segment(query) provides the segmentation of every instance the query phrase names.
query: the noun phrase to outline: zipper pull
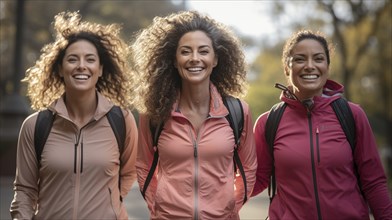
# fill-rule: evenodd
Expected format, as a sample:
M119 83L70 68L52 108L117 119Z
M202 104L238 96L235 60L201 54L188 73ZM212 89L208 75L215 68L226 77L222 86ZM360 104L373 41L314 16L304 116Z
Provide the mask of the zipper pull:
M194 143L194 157L197 157L198 155L197 150L196 143Z

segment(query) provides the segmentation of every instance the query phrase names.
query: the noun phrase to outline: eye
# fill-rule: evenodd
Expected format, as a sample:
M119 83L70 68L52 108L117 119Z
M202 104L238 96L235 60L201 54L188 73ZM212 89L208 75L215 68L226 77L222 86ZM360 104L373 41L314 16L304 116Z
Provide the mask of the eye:
M93 63L97 60L94 58L89 58L86 60L90 63Z
M73 63L77 62L77 59L74 57L70 57L66 60L68 61L66 62Z
M183 55L187 55L191 53L191 51L189 50L182 50L179 52Z
M316 62L323 62L325 60L324 57L317 57L315 58Z
M199 53L203 55L205 55L209 54L209 51L207 50L201 50Z
M304 62L306 60L304 58L300 57L294 57L293 60L293 62L300 63Z

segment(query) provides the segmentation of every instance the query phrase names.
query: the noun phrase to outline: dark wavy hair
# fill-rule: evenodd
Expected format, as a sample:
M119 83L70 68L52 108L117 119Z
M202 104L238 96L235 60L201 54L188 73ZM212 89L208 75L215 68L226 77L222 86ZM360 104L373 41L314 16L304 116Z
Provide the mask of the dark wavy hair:
M26 76L22 81L28 83L27 94L31 101L31 107L36 110L42 109L48 107L54 100L59 98L64 92L64 83L62 78L59 73L66 49L72 44L80 40L87 40L95 46L98 52L100 63L103 67L103 73L96 85L96 89L116 104L125 107L131 108L133 101L133 84L135 81L133 74L131 74L129 65L130 49L128 45L121 39L119 35L121 28L118 24L104 25L80 21L81 17L78 12L60 12L54 19L55 41L42 47L42 54L33 67L29 68L26 72Z
M222 96L230 95L237 96L245 95L246 69L245 58L240 41L232 32L228 27L207 16L195 11L181 11L183 12L174 13L164 17L155 17L151 25L135 34L134 42L132 46L133 52L134 67L140 77L140 85L138 105L139 111L145 113L150 119L152 123L156 123L169 117L172 106L175 101L177 92L181 87L181 78L174 64L176 51L180 39L184 34L194 31L203 31L211 40L214 51L218 58L218 64L213 70L210 79Z

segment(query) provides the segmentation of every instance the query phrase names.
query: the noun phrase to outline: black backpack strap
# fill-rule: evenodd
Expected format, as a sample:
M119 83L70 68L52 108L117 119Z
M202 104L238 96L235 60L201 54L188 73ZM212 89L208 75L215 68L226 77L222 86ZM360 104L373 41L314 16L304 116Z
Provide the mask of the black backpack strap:
M52 127L55 115L54 115L52 111L45 109L47 110L39 111L35 127L34 136L34 143L37 161L38 162L38 166L40 166L41 159L41 155L46 142Z
M141 192L144 199L145 199L145 194L148 187L155 172L158 162L159 157L158 144L159 137L163 128L164 123L162 122L160 122L158 127L153 126L150 122L150 130L151 134L153 137L153 146L155 151L154 154L153 160L148 174L145 181L143 188Z
M274 156L274 144L276 133L278 127L284 111L287 105L286 103L282 102L279 103L276 103L270 110L266 123L265 128L265 135L266 141L268 145L272 160L272 165L271 180L268 186L268 193L270 200L270 204L276 192L276 179L275 175Z
M231 96L228 96L223 99L224 104L228 110L229 112L228 116L226 116L227 120L228 120L231 127L232 128L235 140L234 157L233 155L234 165L235 172L237 166L241 174L243 181L245 193L244 196L243 205L247 200L247 185L245 173L242 163L238 154L238 147L240 144L241 135L243 130L244 124L244 115L242 105L240 100Z
M116 138L119 150L120 156L120 172L122 166L121 157L124 147L125 143L125 139L126 129L125 121L121 108L118 106L113 106L110 110L106 115L109 122ZM122 201L121 192L121 178L119 173L119 175L118 185L120 192L120 201Z
M331 105L338 119L343 130L350 145L352 152L354 158L354 154L356 143L356 127L354 118L350 107L346 99L342 98L337 99L331 103ZM356 164L354 160L354 168L355 174L357 178L359 187L362 192L361 185L359 175L359 173Z
M355 149L356 143L356 130L355 121L350 107L347 101L343 98L339 98L332 102L331 105L339 121L344 132L351 147L353 154Z

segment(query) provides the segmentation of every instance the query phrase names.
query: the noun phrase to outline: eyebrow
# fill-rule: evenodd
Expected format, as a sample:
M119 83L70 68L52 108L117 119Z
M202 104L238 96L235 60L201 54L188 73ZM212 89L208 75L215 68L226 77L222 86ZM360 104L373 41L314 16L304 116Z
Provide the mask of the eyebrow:
M314 56L322 55L326 56L327 55L323 52L318 53L311 55ZM299 53L298 54L294 54L291 56L307 56L305 54Z
M65 56L68 57L73 56L78 57L80 56L74 53L71 53ZM84 55L86 57L91 56L98 57L98 55L93 53L88 54Z
M211 46L207 45L202 45L198 47L198 49L203 48L213 48ZM187 48L191 49L192 47L187 45L183 45L179 47L182 48Z

